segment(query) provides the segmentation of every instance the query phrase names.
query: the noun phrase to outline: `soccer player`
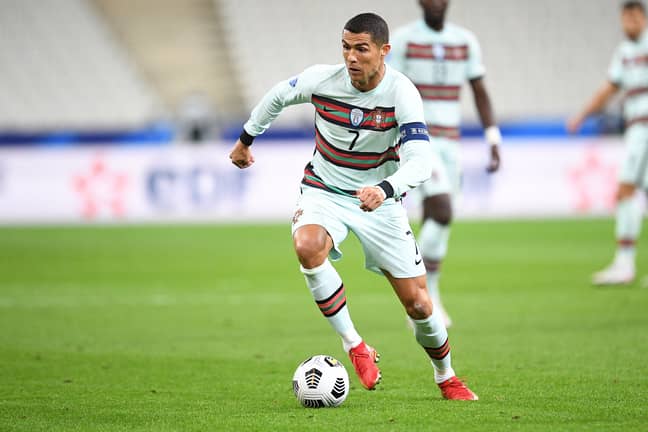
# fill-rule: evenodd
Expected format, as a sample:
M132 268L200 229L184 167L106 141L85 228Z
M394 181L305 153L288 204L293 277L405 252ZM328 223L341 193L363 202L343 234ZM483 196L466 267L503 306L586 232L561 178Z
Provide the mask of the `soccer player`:
M473 93L475 104L485 131L485 139L490 145L490 160L486 170L490 173L497 171L500 165L499 146L503 138L496 123L489 95L484 83L485 68L482 63L480 47L474 35L466 29L444 21L449 0L418 0L423 12L423 18L411 23L396 31L392 39L392 48L387 62L411 79L421 94L427 126L433 146L440 156L446 171L448 181L441 177L440 181L428 180L419 189L422 199L423 221L419 239L427 274L427 284L430 296L448 328L452 322L442 303L439 288L440 265L447 253L453 202L461 191L461 175L458 142L460 138L460 93L462 85L468 80Z
M254 138L266 131L285 106L310 102L315 108L315 152L304 170L300 196L292 222L293 244L307 284L319 309L339 335L363 386L373 390L382 376L377 366L379 354L361 338L350 317L345 287L340 276L329 260L341 258L340 245L351 230L362 243L367 268L386 276L414 324L416 339L431 358L436 382L447 399L476 400L477 396L456 377L452 367L447 332L439 315L434 309L426 288L425 271L419 251L400 199L405 192L423 182L441 165L432 153L424 121L421 98L408 78L383 63L390 49L388 26L382 18L372 12L356 16L347 22L342 33L342 49L344 64L312 66L293 78L279 83L268 92L254 109L230 155L232 162L240 168L248 168L255 162L250 147Z
M644 31L646 27L646 8L640 1L633 0L624 2L621 9L621 23L627 39L619 45L612 59L608 72L608 78L581 112L568 120L567 129L573 133L577 132L586 118L602 109L615 93L622 89L625 93L624 112L626 127L624 136L626 153L619 175L619 185L617 193L616 224L616 233L617 247L615 257L610 265L592 276L592 282L597 285L631 284L635 277L635 261L636 241L639 236L642 222L643 211L635 193L637 189L648 190L648 34Z

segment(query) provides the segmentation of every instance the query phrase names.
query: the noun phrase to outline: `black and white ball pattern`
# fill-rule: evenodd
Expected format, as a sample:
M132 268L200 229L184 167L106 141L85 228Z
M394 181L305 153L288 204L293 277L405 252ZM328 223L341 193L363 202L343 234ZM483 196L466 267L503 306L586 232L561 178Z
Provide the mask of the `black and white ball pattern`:
M296 397L303 406L309 408L336 407L343 403L348 394L349 388L349 378L345 368L340 362L331 356L323 355L317 355L304 360L297 368L293 377L293 390Z

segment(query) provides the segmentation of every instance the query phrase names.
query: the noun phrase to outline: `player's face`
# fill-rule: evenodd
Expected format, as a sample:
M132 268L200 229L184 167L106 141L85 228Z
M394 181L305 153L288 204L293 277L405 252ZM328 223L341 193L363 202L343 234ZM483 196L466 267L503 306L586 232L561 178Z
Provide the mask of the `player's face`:
M425 16L425 21L429 23L443 23L448 4L448 0L419 0L419 4L422 8Z
M353 85L358 89L362 91L367 91L376 87L379 83L383 75L384 59L390 49L390 44L384 44L380 46L373 41L370 33L354 33L344 30L342 40L343 55L347 69Z
M623 29L627 37L634 40L638 38L641 34L646 26L646 17L642 10L638 8L631 8L623 10L621 18L622 24Z

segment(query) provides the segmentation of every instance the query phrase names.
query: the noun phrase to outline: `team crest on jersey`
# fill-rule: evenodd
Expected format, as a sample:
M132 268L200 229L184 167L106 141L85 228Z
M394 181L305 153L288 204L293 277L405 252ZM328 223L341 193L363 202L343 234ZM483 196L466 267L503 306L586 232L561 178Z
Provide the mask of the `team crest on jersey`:
M350 112L349 114L350 120L352 125L356 127L360 125L363 121L364 115L363 111L357 108L353 108Z
M374 121L376 127L380 128L384 120L384 113L381 109L377 109L371 112L371 114Z
M439 59L443 59L445 56L445 49L443 45L441 44L434 44L433 47L433 52L434 58Z

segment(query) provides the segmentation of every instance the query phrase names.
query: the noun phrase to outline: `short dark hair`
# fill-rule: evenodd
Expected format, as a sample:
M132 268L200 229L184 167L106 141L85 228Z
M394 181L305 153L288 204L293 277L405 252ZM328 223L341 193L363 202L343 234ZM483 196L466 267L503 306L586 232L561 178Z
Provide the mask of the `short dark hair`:
M373 13L362 13L350 19L344 26L344 30L354 33L369 33L373 41L378 45L382 45L389 42L389 31L388 26L384 19L378 15Z
M645 16L646 12L646 7L644 3L642 1L638 0L627 0L623 2L622 6L622 10L635 9L635 8L640 10Z

